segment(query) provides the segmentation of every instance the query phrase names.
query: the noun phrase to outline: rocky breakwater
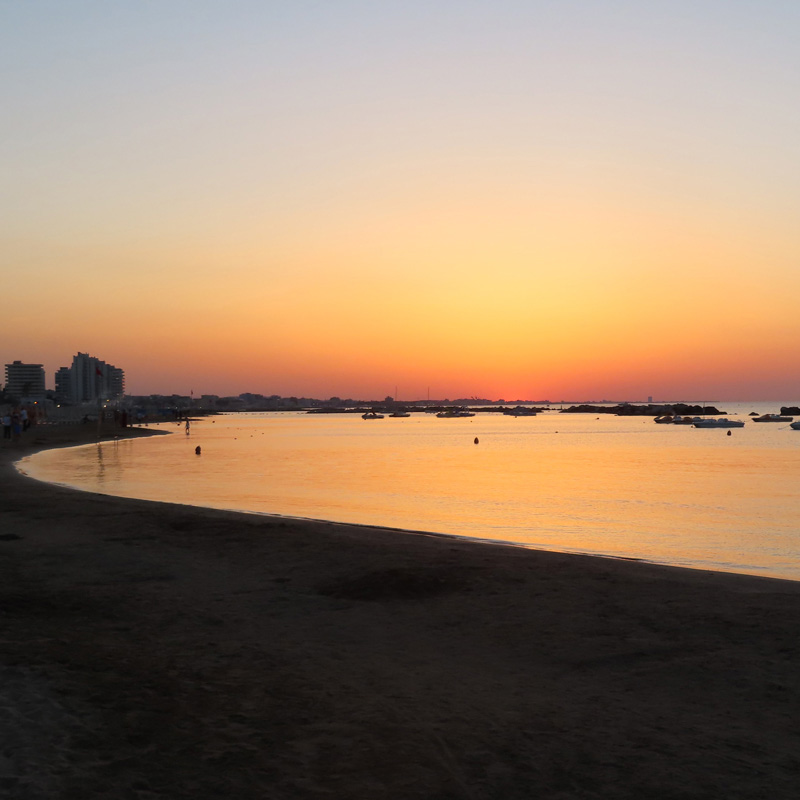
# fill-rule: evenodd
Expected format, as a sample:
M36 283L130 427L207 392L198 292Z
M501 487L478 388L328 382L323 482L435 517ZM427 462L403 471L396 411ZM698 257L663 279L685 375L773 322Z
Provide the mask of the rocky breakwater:
M583 404L571 406L565 409L561 409L560 413L579 413L610 414L624 416L654 416L669 415L692 416L720 415L726 413L712 406L689 405L680 403L670 404L652 404L636 405L625 403L612 406Z

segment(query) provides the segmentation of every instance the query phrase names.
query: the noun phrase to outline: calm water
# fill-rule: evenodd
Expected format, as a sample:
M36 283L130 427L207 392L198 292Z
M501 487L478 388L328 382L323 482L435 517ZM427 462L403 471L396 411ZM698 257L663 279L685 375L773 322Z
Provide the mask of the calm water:
M176 425L163 426L175 435L106 443L43 453L24 460L20 468L33 477L102 493L232 509L439 532L569 552L596 553L678 565L800 579L800 433L781 423L748 423L728 436L725 431L653 424L652 419L549 413L526 419L487 413L464 419L441 419L421 413L405 418L365 421L356 415L255 414L221 416L194 423L188 436ZM748 412L776 412L783 403L716 404L732 416L747 419Z

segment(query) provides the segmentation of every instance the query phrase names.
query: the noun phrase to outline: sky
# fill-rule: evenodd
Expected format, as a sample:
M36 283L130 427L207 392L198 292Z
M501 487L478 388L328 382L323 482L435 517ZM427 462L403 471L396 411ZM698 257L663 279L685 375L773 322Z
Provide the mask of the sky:
M83 351L124 369L129 393L228 394L414 399L467 397L542 399L783 399L800 398L800 3L774 0L608 0L381 0L218 0L73 0L69 3L0 0L0 272L3 288L0 358L44 364L50 388L55 370Z

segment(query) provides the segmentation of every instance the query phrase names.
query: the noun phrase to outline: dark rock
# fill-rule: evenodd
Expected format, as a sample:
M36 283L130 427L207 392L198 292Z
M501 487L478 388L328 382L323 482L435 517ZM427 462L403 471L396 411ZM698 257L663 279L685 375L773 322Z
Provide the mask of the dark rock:
M614 406L599 406L583 404L562 409L560 413L578 413L611 414L621 416L659 416L665 414L677 414L683 416L721 415L725 413L714 407L679 403L663 405L659 404L634 405L626 403Z

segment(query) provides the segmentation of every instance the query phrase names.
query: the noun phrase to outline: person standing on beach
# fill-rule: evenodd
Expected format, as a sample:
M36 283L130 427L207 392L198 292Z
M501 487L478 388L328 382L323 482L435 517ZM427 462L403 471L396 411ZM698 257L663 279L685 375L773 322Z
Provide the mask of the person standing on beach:
M14 442L18 442L21 434L22 422L20 413L18 409L14 409L11 414L11 419L12 437Z
M12 426L11 417L9 413L5 412L2 417L3 434L3 438L10 440L12 435Z
M185 431L186 435L189 435L190 431L190 421L188 417L187 417L185 421Z

